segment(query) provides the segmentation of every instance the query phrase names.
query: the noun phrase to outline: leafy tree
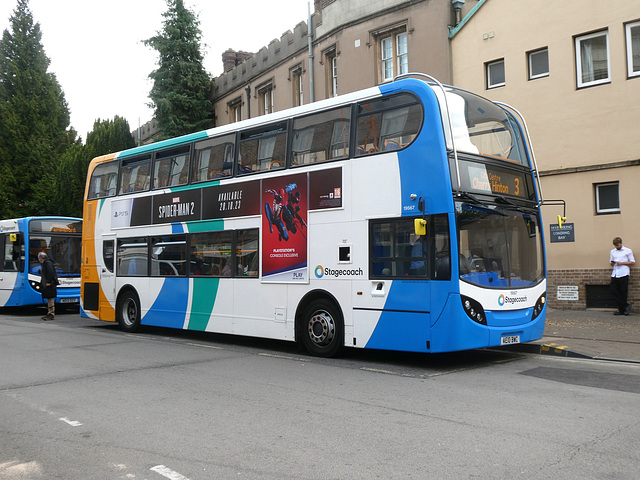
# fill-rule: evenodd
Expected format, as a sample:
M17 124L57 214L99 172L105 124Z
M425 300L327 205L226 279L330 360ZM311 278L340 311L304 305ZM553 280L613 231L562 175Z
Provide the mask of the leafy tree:
M202 65L203 57L200 50L201 34L198 17L184 6L183 0L166 0L168 9L163 15L165 19L163 23L163 29L154 36L144 41L145 45L157 50L159 55L158 68L148 76L155 82L148 96L151 100L150 107L154 109L154 114L163 138L169 138L190 133L208 128L213 125L213 107L210 97L212 82Z
M56 188L57 210L59 214L82 217L83 211L83 203L88 167L92 158L103 155L116 152L135 147L135 141L130 132L130 128L127 120L116 115L113 120L103 120L97 119L94 123L93 130L88 133L86 145L75 144L62 156L55 182Z
M0 210L0 217L7 217L54 213L54 179L60 157L74 142L77 136L76 132L70 128L69 110L62 90L54 74L47 72L50 62L41 43L42 35L39 24L34 22L27 0L19 0L10 20L10 29L5 30L0 41L0 172L3 177Z
M114 120L108 120L102 121L98 118L94 123L93 131L87 135L87 147L92 149L92 156L98 156L116 152L135 147L136 143L131 133L130 127L126 119L115 115Z

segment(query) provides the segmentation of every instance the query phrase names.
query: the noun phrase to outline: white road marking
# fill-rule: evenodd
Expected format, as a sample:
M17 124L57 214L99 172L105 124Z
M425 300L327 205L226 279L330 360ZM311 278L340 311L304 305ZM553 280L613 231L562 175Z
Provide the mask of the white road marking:
M189 480L188 478L174 471L163 465L159 465L151 468L150 470L155 472L171 480Z
M78 421L74 421L69 419L65 417L62 417L58 419L70 425L75 427L83 425L82 424L82 423Z

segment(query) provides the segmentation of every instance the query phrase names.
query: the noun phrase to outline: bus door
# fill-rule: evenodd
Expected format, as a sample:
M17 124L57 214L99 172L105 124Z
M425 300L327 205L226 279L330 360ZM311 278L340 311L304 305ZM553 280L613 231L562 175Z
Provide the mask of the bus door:
M18 299L10 300L15 291L20 289L18 278L23 262L20 257L22 234L18 233L7 233L0 235L0 251L2 255L0 267L0 306L8 305L17 305Z
M115 263L115 234L104 234L102 245L102 257L97 259L98 269L100 276L100 283L104 297L100 295L100 304L101 318L109 311L113 311L115 307L115 290L116 286Z

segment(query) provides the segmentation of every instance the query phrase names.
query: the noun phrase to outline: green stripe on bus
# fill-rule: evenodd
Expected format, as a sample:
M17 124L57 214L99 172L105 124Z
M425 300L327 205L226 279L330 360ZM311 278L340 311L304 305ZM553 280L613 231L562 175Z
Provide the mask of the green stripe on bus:
M191 312L188 325L188 330L205 331L207 327L215 302L219 285L219 278L193 278L193 295L191 308Z
M205 331L209 321L215 302L219 285L219 278L193 277L193 284L191 312L188 325L189 330ZM192 222L186 224L186 230L191 233L218 231L224 230L224 220L220 219L211 220Z
M118 153L116 156L117 159L127 158L141 154L184 144L188 144L195 141L208 138L206 131L202 131L197 133L191 134L176 138L150 144L138 147Z

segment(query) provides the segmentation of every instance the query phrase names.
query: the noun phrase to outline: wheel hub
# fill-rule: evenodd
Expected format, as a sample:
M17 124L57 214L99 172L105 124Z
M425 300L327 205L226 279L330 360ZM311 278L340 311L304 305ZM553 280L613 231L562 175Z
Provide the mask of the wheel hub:
M308 328L309 338L315 343L319 345L325 345L331 342L335 335L335 323L333 318L328 313L323 311L324 312L319 312L313 315L309 321Z

